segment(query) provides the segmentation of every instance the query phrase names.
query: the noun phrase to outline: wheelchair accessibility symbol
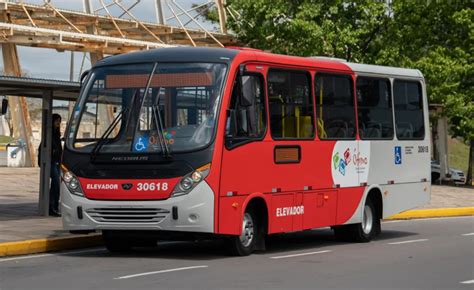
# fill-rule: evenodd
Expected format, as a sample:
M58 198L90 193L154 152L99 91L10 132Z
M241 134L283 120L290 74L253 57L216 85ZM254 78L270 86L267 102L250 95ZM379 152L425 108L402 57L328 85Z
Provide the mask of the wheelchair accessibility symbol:
M135 144L134 145L134 151L139 152L145 151L147 149L148 145L148 138L146 137L139 137Z
M401 146L395 146L394 149L394 161L396 165L398 165L402 164L402 155Z

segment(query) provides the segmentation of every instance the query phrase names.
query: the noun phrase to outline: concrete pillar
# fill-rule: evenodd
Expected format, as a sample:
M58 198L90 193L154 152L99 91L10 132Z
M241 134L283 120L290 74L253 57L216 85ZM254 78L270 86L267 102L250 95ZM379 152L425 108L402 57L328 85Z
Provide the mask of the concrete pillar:
M437 142L436 146L439 153L440 171L440 181L446 180L449 173L449 169L448 146L448 133L447 117L439 117L437 124Z
M39 212L41 215L48 216L49 214L49 202L50 180L51 165L52 131L53 128L52 123L52 111L53 95L52 91L43 91L42 108L42 126L41 135L40 158L40 167L41 165L40 174L40 183L39 206Z

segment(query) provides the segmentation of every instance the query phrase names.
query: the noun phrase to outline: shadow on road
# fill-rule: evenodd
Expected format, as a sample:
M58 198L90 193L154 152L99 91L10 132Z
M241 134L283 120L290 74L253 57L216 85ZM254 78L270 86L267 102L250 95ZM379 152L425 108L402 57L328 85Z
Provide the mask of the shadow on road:
M104 252L99 251L95 252L81 253L80 255L84 257L111 258L154 258L176 260L201 261L205 261L231 258L228 248L228 245L225 240L207 240L209 241L189 242L173 242L159 241L157 247L149 248L135 248L131 251L126 253L111 253L104 250ZM321 250L333 246L355 245L354 243L342 242L336 240L332 230L328 229L320 229L316 230L310 230L296 233L280 234L267 237L266 244L266 251L255 252L258 254L279 254L287 252L291 252L308 250L315 251ZM396 240L402 238L418 235L418 233L407 232L403 231L385 230L374 241ZM77 254L64 253L65 256Z

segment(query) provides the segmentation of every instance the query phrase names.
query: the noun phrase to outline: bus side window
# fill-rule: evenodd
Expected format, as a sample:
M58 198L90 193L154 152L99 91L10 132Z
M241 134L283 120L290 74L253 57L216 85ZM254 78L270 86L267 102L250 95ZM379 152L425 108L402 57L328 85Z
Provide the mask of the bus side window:
M351 140L355 139L356 134L355 125L355 110L353 93L352 78L348 75L325 74L317 73L315 79L316 112L317 118L318 135L320 139L347 139Z
M390 82L388 79L368 77L357 77L357 84L358 118L359 132L361 139L368 140L393 139L393 124L392 105L390 89Z
M394 93L394 97L395 117L397 138L401 140L419 140L424 138L425 134L422 99L422 92L420 83L415 81L409 81L395 80L393 89Z
M264 135L266 127L266 120L265 103L263 87L263 79L261 75L255 74L247 74L242 76L242 88L236 80L232 94L230 107L228 111L226 130L226 144L230 147L243 143L246 143L250 141L262 139Z
M311 139L315 136L314 123L313 100L311 92L311 77L309 73L305 71L275 69L271 69L268 74L268 90L270 118L271 126L270 124L272 138L276 140L281 139Z

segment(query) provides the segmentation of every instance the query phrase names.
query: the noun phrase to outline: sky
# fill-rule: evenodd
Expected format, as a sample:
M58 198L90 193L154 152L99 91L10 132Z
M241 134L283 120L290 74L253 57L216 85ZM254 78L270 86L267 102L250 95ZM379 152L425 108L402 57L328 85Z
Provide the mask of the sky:
M36 48L17 46L22 71L29 77L54 79L69 80L70 76L70 66L71 52L58 52L53 49ZM152 22L156 22L155 5L153 0L139 0L139 3L130 11L142 21ZM83 11L83 0L51 0L50 2L57 8L63 9ZM84 53L78 52L74 52L74 77L76 81L80 75L80 69ZM177 3L186 9L190 8L192 4L200 4L208 2L207 0L176 0ZM44 4L44 0L23 0L24 3L28 3L40 5ZM121 0L123 6L128 7L137 1L135 0ZM166 18L172 15L163 0L164 13ZM110 8L111 14L116 15L122 11L116 6ZM93 8L96 9L101 7L99 0L91 0ZM84 62L84 70L90 68L90 62L87 58ZM212 29L213 25L209 23L203 23L206 29ZM176 26L180 25L176 21L170 20L168 24ZM0 56L0 69L3 69L3 60ZM103 0L105 4L113 3L113 0ZM20 2L16 1L9 0L12 2Z

